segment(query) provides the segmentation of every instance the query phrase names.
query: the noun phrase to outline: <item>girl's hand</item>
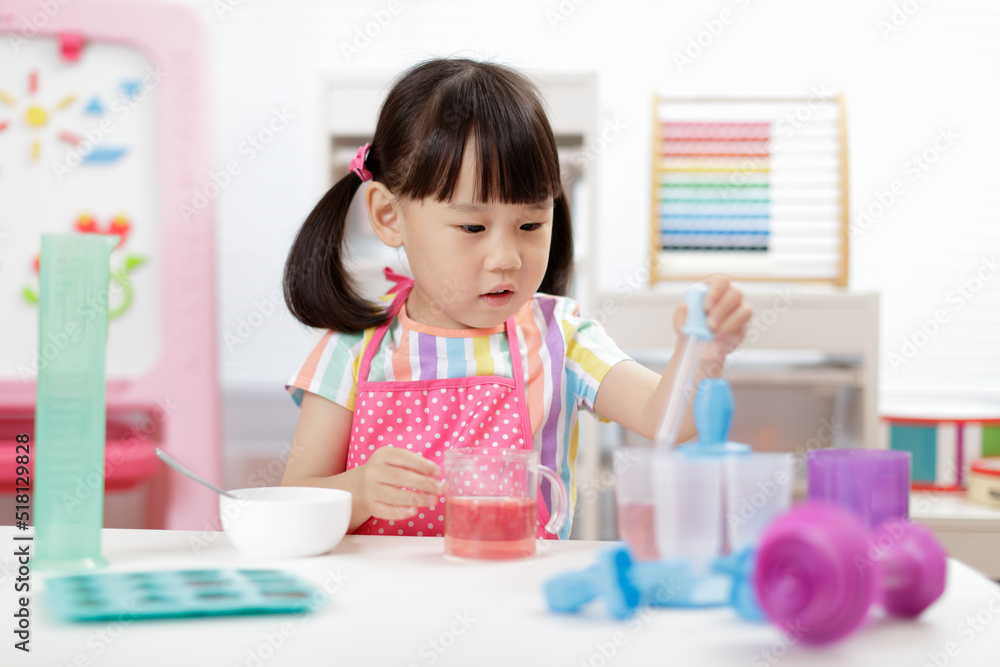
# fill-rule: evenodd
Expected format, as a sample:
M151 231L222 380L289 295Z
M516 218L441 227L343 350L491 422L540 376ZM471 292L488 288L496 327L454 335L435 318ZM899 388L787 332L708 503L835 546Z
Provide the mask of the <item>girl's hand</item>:
M745 328L752 315L751 307L744 301L742 291L731 283L729 279L721 275L708 277L704 282L709 286L704 302L707 324L714 334L714 339L707 345L703 354L702 361L708 375L714 377L720 376L726 355L735 349L742 341L745 335ZM683 302L676 310L674 316L674 327L679 337L687 317L687 306Z
M414 452L394 447L380 447L374 451L366 463L359 468L363 471L361 482L362 507L375 519L400 520L416 515L418 508L437 504L443 491L443 482L439 479L442 474L439 466Z

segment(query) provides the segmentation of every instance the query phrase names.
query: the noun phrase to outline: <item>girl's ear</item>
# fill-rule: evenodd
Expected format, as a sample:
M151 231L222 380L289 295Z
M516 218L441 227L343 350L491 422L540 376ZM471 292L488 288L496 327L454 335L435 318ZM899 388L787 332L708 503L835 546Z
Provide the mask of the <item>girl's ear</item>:
M375 233L385 244L391 247L400 247L403 243L398 208L400 204L394 199L389 191L382 183L373 182L368 185L365 195L365 200L370 222Z

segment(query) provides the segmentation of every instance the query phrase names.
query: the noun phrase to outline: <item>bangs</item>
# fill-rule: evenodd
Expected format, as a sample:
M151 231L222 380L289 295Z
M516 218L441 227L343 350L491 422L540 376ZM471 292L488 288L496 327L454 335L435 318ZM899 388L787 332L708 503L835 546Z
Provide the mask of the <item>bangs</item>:
M431 197L440 201L451 201L458 182L464 157L474 160L476 203L536 204L558 197L562 191L556 143L536 90L526 78L503 68L471 68L441 81L411 121L413 125L410 168L401 180L397 193L415 199ZM467 143L475 152L465 157Z

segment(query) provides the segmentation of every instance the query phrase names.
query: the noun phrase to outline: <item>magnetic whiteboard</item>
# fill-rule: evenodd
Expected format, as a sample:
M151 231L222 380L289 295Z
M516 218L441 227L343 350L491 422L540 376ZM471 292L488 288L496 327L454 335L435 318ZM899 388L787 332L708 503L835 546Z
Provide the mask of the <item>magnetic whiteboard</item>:
M35 265L42 233L82 233L79 228L89 228L99 233L128 227L122 242L112 255L111 271L128 271L124 285L113 281L109 288L111 310L124 310L109 322L107 369L109 377L129 378L143 375L155 364L162 346L159 272L156 262L161 210L156 144L157 85L166 74L155 70L144 56L132 48L112 43L85 42L75 62L62 56L62 43L58 38L40 36L16 42L17 48L0 48L0 307L3 343L0 347L0 380L33 380L32 370L58 347L59 341L37 341L37 308L25 294L38 291L38 275Z

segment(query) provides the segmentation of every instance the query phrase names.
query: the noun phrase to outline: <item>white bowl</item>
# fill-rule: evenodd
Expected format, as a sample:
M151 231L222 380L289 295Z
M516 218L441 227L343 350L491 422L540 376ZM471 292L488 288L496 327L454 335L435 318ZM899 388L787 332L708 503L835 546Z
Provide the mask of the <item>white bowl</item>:
M238 498L220 497L220 517L223 528L232 543L242 552L255 556L277 558L308 556L326 553L338 544L346 533L350 522L352 507L352 494L343 490L309 487L257 487L229 491Z

